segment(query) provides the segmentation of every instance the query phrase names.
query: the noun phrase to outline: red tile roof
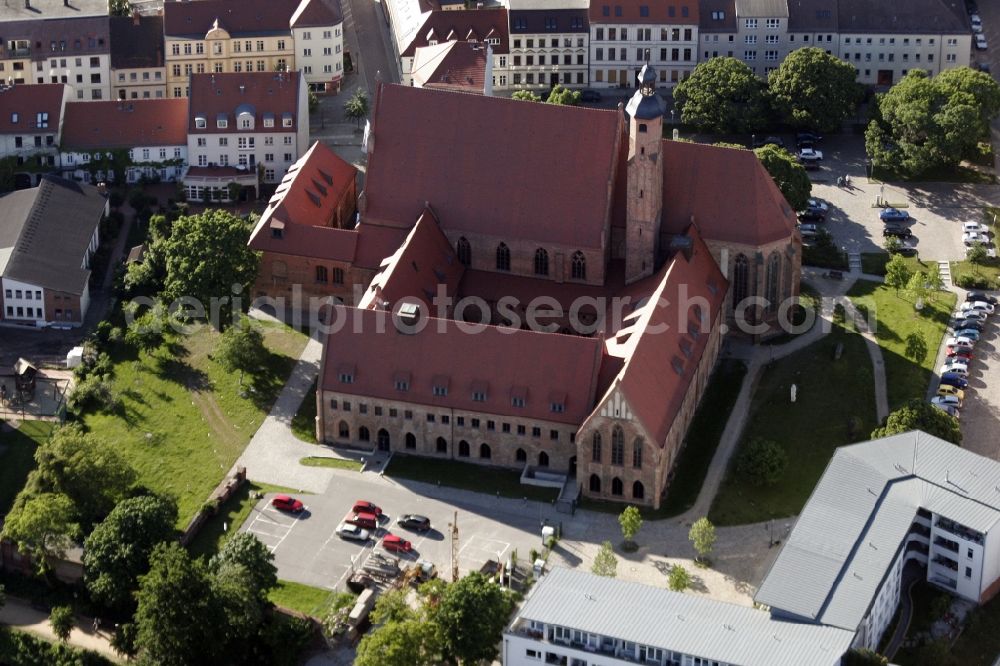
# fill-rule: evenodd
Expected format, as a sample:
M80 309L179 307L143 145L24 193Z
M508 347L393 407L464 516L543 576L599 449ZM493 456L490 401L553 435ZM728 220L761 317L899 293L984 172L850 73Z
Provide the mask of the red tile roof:
M187 99L144 99L140 100L85 102L67 102L61 144L64 149L92 150L152 146L187 146Z
M299 4L297 0L220 0L181 1L163 2L164 34L168 36L195 36L202 39L211 28L215 21L232 36L278 34L290 34L290 19Z
M339 0L301 0L290 20L290 25L295 28L333 26L343 22L343 15Z
M392 256L398 249L408 234L407 230L402 228L379 226L362 222L358 227L358 236L357 247L354 265L360 268L373 269L378 269L388 257Z
M417 49L413 65L412 75L415 86L460 92L483 94L484 90L486 63L486 51L484 45L455 41L451 41L441 44Z
M321 383L323 389L368 397L403 401L450 409L484 412L513 418L536 419L576 426L586 418L593 406L602 345L597 339L465 323L427 317L425 326L413 334L399 333L388 312L335 306L335 316L345 323L327 337ZM339 382L340 368L354 367L352 384ZM552 397L558 394L565 395L563 412L551 411ZM400 374L409 375L409 390L397 391L395 381ZM447 396L434 395L434 382L447 384ZM512 394L525 394L524 407L513 407ZM473 390L486 389L485 401L473 401Z
M682 234L693 217L703 237L713 241L724 241L754 245L761 245L784 238L790 238L794 233L796 217L771 177L752 151L665 140L663 144L664 170L662 232L666 234Z
M657 24L680 25L697 25L699 21L699 5L697 0L591 0L589 15L591 24ZM648 16L642 16L642 7L646 7ZM615 13L620 9L620 16Z
M358 172L356 168L341 158L325 144L316 140L301 158L290 166L261 217L261 222L272 216L286 223L317 226L328 226L343 194L354 184Z
M298 72L275 73L270 71L249 73L192 74L191 79L191 89L188 117L188 132L194 134L238 133L236 112L245 108L254 115L254 133L268 132L285 133L296 131L298 120L298 99L300 76ZM268 114L273 116L274 126L269 128L264 127L264 117ZM283 127L283 114L291 114L292 127ZM206 128L197 128L195 119L201 115L206 121ZM217 119L224 116L227 121L227 128L217 128ZM195 4L214 0L195 0L184 4Z
M39 113L48 113L48 130L57 134L63 109L64 84L35 84L31 85L15 84L17 85L0 87L0 134L29 134L37 131L36 124Z
M457 259L450 243L441 230L432 211L426 210L411 230L403 244L382 271L374 277L361 305L390 309L399 301L405 299L409 301L419 300L429 307L434 305L433 301L440 284L444 289L444 293L453 298L466 268ZM435 308L427 312L439 313Z
M116 69L164 67L164 41L162 16L134 16L110 17L111 68Z
M685 233L691 244L690 258L684 251L678 251L659 274L660 284L649 300L631 331L631 338L621 341L625 347L633 346L611 389L619 387L634 413L656 444L662 446L680 408L709 338L709 330L725 300L728 284L695 226L691 224ZM696 336L690 332L690 324L696 320L693 308L681 309L680 305L699 300L709 303L705 328ZM630 328L620 331L621 339L628 335Z
M620 112L544 104L391 85L380 86L373 118L374 151L370 154L365 188L366 210L362 216L379 224L410 227L429 201L445 229L591 248L603 247L605 225L609 217L619 137L624 127Z
M249 248L259 251L349 263L353 261L358 240L358 232L340 228L294 224L283 225L280 229L280 238L276 236L271 225L258 223L249 242Z
M496 39L500 41L492 46L496 54L507 54L509 50L508 18L506 8L491 9L457 10L435 10L431 12L422 26L415 31L412 41L407 45L400 45L400 57L413 57L417 48L430 45L432 41L443 42L451 40L483 42L488 39Z

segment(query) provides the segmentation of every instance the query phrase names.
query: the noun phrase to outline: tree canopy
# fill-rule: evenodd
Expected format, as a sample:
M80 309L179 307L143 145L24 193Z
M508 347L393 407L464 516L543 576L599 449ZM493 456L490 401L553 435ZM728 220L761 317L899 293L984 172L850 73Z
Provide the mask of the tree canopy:
M610 541L604 541L600 547L592 565L591 570L595 575L614 578L617 574L617 566L618 560L614 553L612 545Z
M958 420L939 409L921 399L912 399L902 407L890 413L884 425L871 433L871 439L881 438L914 430L920 430L955 444L961 444L962 435Z
M511 98L515 100L537 102L541 102L542 98L529 90L517 90L512 94Z
M561 85L557 85L552 88L545 102L552 104L565 105L570 105L575 106L579 104L581 100L581 92L576 90L571 90Z
M85 582L92 599L107 608L118 610L129 610L133 604L132 592L138 586L138 577L148 571L150 554L157 545L170 539L174 533L174 524L177 519L177 506L171 499L155 495L147 495L126 499L120 502L102 522L98 524L87 538L84 545Z
M243 574L247 579L248 584L254 589L256 598L263 603L267 603L268 593L278 586L277 570L273 564L274 555L262 542L249 532L240 532L229 539L221 551L211 559L210 566L213 571L218 571L230 566L239 566L243 568Z
M787 454L781 445L771 440L759 438L754 438L741 455L737 462L737 470L748 478L754 485L763 486L772 485L780 479L787 465Z
M886 273L884 281L886 285L895 289L897 296L900 289L904 289L908 284L911 277L911 272L903 257L898 254L894 254L886 264Z
M785 149L775 145L769 144L753 150L793 210L801 210L805 208L811 193L812 184L803 166Z
M350 120L353 120L360 125L361 120L367 118L369 111L369 107L367 94L359 88L344 104L345 117Z
M681 113L681 120L703 131L718 133L750 133L762 129L767 123L769 112L764 82L743 62L731 57L716 57L698 64L689 77L678 84L673 91L674 100Z
M989 123L1000 113L1000 86L990 75L966 67L946 71L932 78L923 70L913 69L887 92L877 96L873 118L866 131L866 149L873 163L913 177L936 167L951 167L977 154L979 140L988 140Z
M840 128L841 124L854 113L861 94L861 88L856 81L856 71L852 65L816 47L797 49L786 57L778 68L768 75L768 89L773 106L785 122L793 126L824 131L832 131Z
M630 505L625 508L618 518L624 540L628 543L633 542L635 537L641 528L643 521L638 508Z
M14 541L21 552L31 555L35 560L36 567L42 572L48 571L47 556L63 557L79 534L80 529L76 521L76 511L72 501L66 495L55 493L43 493L29 496L23 503L17 502L6 518L3 526L2 537Z
M689 531L689 539L701 558L703 558L710 554L714 546L716 539L715 527L705 516L693 523Z
M463 662L476 663L482 660L493 660L497 654L497 644L514 606L510 593L478 572L473 572L446 587L437 605L429 609L430 619L437 625L441 651L445 658L456 658Z
M218 345L213 356L226 369L230 371L240 371L240 384L242 384L244 372L252 373L260 368L267 356L267 352L261 331L248 317L241 315L235 325L229 327L222 334Z

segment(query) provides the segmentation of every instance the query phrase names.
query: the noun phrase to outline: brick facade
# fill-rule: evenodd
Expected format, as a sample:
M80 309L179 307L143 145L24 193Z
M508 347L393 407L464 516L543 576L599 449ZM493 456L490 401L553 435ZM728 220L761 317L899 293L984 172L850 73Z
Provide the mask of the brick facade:
M375 274L374 270L357 267L348 262L341 262L268 252L263 252L257 279L254 285L254 297L284 298L288 307L294 307L290 300L294 293L294 286L300 287L304 301L300 309L308 309L308 299L312 297L321 298L329 296L337 298L345 304L354 305L354 292L357 284L363 292ZM326 267L326 282L318 280L317 267ZM340 283L335 281L340 275L342 271L343 279Z

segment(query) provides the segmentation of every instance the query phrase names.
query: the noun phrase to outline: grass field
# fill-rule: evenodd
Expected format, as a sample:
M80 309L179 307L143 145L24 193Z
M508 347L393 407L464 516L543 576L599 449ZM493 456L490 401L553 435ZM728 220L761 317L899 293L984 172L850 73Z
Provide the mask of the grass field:
M193 555L210 557L220 551L243 524L258 501L252 494L275 492L299 493L296 490L264 483L247 482L221 506L219 512L207 520L187 548Z
M23 487L28 474L36 467L34 456L36 447L46 440L55 427L55 423L39 421L23 421L17 429L8 431L0 426L0 517L4 516L10 509L17 494Z
M734 455L729 469L709 512L709 518L718 525L732 525L758 522L798 514L837 447L849 443L867 439L875 424L875 401L871 363L862 337L837 326L829 335L800 351L771 363L763 372L755 392L743 440ZM758 437L775 441L788 453L789 466L775 486L756 486L741 478L734 467L742 449L751 440ZM841 358L834 361L834 351L838 344L844 345ZM796 403L790 403L790 386L797 385Z
M274 604L290 610L295 610L316 617L322 617L333 601L339 597L344 597L345 593L314 587L289 581L279 580L279 586L270 592L269 599ZM353 599L353 595L347 594L349 596Z
M315 419L317 415L316 393L317 387L316 382L314 382L304 397L297 411L292 420L291 429L294 435L299 439L308 443L316 443L316 430Z
M266 345L271 353L258 374L245 377L243 388L239 384L238 373L229 373L209 357L220 334L206 326L199 327L192 335L179 337L153 353L130 354L125 347L112 357L115 362L114 388L122 398L123 409L117 413L91 413L84 416L84 424L97 436L118 449L138 471L140 482L155 490L177 497L179 510L178 526L182 527L197 511L243 450L253 433L257 429L284 383L307 340L302 334L277 324L262 324Z
M391 478L406 479L478 492L512 498L524 498L540 501L553 501L558 497L559 491L553 488L544 488L520 484L520 472L516 470L500 469L451 460L444 460L395 454L384 474Z
M298 462L303 465L313 467L321 467L342 469L354 471L360 471L362 467L362 463L357 461L339 458L323 457L305 457Z
M874 332L882 351L886 372L888 400L890 412L912 398L922 398L926 393L936 358L936 353L945 333L948 320L955 303L956 296L949 292L938 292L933 299L926 302L921 312L916 311L911 297L901 292L897 297L894 289L878 283L858 280L847 293L856 306L866 308L875 315L877 326ZM924 339L929 352L923 362L918 364L904 355L906 339L911 333L916 333Z
M869 253L861 253L861 258L862 272L869 275L885 276L886 271L885 267L889 260L890 256L887 252L873 252ZM911 272L922 270L927 270L933 262L924 262L919 257L903 257L904 261Z

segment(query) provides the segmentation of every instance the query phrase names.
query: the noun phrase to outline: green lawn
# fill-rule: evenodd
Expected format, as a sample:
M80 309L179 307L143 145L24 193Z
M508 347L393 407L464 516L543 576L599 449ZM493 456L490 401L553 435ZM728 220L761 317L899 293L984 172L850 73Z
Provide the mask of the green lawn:
M314 382L304 397L297 411L292 420L291 427L293 434L299 439L308 443L316 443L316 428L315 419L317 415L316 393L317 387L316 381Z
M318 617L322 616L325 610L336 597L343 594L329 590L288 581L279 580L279 586L270 592L269 599L274 604L282 607Z
M389 477L441 485L493 495L499 494L504 497L519 498L548 502L557 499L559 491L553 488L544 488L520 484L520 471L483 466L451 460L394 454L384 474Z
M23 421L17 430L7 431L0 427L0 517L4 516L10 509L17 494L23 487L28 474L35 468L34 452L38 445L45 441L55 427L55 423L39 421Z
M922 311L917 313L910 297L903 293L897 296L894 289L878 283L858 280L847 294L857 306L866 308L873 313L876 319L875 337L881 347L885 364L889 407L890 412L912 398L923 398L926 393L936 358L936 353L942 340L956 297L951 292L940 292L931 300L926 302ZM927 357L919 365L905 356L906 338L914 332L923 337L928 349Z
M966 276L976 280L986 280L987 284L984 288L993 289L1000 283L1000 257L986 258L982 265L977 266L966 260L951 263L952 278L955 284L959 285L962 278ZM997 250L997 235L998 227L996 221L1000 215L1000 208L994 207L983 207L981 223L987 225L992 233L992 240L989 245Z
M862 337L837 326L829 335L800 351L771 363L763 372L754 395L744 437L709 512L709 518L719 526L751 523L798 514L837 447L846 444L867 439L876 422L873 379L870 359ZM763 487L755 486L741 478L735 467L743 446L756 437L772 440L783 446L788 455L789 465L781 479L773 486ZM796 403L790 403L790 386L797 385ZM837 344L844 344L840 360L833 359Z
M321 467L342 469L354 471L361 471L362 463L354 460L326 457L305 457L298 462L303 465L313 467Z
M188 547L192 555L210 557L219 552L226 543L241 527L259 500L250 496L255 492L263 493L276 492L299 493L294 489L262 483L247 482L221 506L218 513L208 519Z
M800 283L800 297L799 306L793 312L791 319L793 325L800 326L804 323L806 310L811 310L815 315L820 303L820 295L818 291L806 283ZM797 333L783 333L763 341L763 345L775 345L786 344L798 336L808 332L811 328Z
M889 260L890 255L886 252L873 252L869 253L861 253L861 258L862 272L866 274L873 275L884 276L886 272L885 266ZM922 270L928 270L932 263L936 265L936 262L924 262L918 257L902 257L911 272Z
M252 378L248 376L240 388L238 373L229 373L209 357L219 334L207 326L198 327L192 335L180 336L153 354L142 353L137 356L126 348L119 349L113 357L115 364L114 388L122 398L123 408L120 413L90 413L83 417L84 424L96 435L119 450L139 472L140 482L155 490L177 497L179 509L178 527L183 527L198 510L235 461L260 424L288 376L307 340L301 333L277 324L262 324L265 343L271 353L260 371Z

